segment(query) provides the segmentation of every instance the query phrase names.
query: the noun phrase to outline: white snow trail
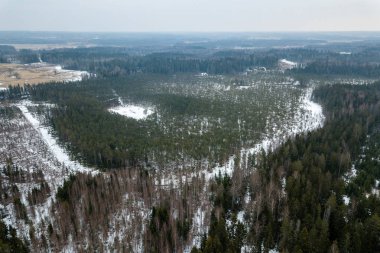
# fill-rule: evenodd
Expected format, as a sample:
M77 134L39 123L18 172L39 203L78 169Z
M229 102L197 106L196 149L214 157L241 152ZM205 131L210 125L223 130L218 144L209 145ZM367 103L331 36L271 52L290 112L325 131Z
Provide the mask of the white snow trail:
M315 130L323 126L325 119L321 105L316 103L311 100L313 89L309 87L300 99L300 105L296 112L294 117L287 122L283 129L278 131L272 136L266 134L264 138L252 148L243 148L240 152L240 161L245 155L245 164L247 163L248 155L256 155L263 150L266 152L272 151L280 145L284 141L298 134ZM211 172L203 171L208 181L221 173L222 175L225 173L230 176L231 176L234 170L236 155L232 155L224 165L215 167Z
M36 106L31 101L25 100L15 105L19 108L23 115L37 132L49 148L52 153L60 163L66 167L72 172L79 172L86 173L97 174L97 170L89 168L82 165L78 162L71 159L67 151L58 144L56 138L52 136L51 132L50 132L48 127L42 125L38 119L28 110L28 106Z
M245 166L248 162L248 155L258 155L263 149L265 152L272 151L289 138L293 137L298 134L315 130L323 126L325 119L321 105L316 103L311 100L313 88L308 88L300 98L300 105L293 118L289 119L284 127L271 136L265 134L263 139L252 148L243 148L240 152L240 161L243 161L243 157L245 157ZM232 155L224 165L214 167L211 171L203 170L197 176L204 174L207 182L211 180L220 174L225 175L232 176L235 166L236 155ZM193 246L199 247L202 235L196 234L189 246L185 247L185 252L190 252ZM209 225L198 222L193 226L193 230L198 231L198 230L207 231ZM194 214L193 221L198 219L198 212ZM243 218L244 214L240 214Z

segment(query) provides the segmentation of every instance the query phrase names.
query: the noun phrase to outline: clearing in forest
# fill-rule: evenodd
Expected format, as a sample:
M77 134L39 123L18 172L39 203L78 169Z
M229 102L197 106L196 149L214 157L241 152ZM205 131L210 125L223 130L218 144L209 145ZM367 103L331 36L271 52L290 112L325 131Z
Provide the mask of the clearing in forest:
M62 69L61 66L40 62L42 63L22 64L0 64L0 88L5 88L11 85L14 86L19 85L23 86L25 84L34 84L51 82L72 81L80 81L84 77L89 75L89 73L85 71L68 70Z

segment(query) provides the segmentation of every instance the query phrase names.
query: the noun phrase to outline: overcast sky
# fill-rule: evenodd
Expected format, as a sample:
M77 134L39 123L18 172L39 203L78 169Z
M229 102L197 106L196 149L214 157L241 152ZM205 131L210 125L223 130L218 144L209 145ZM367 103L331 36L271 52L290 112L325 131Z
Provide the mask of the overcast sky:
M200 32L215 31L234 31L238 32L249 31L380 31L380 0L0 0L0 30L66 31L98 31L177 32L196 31Z

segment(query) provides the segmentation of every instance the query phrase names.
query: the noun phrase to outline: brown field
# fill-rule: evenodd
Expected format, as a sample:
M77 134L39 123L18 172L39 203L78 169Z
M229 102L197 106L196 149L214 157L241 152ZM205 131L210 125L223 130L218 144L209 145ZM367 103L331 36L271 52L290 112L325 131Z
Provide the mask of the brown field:
M0 88L5 88L11 85L13 86L15 85L34 84L50 82L55 81L70 81L81 80L83 75L87 75L86 72L77 71L69 70L63 70L58 66L45 63L37 63L33 64L0 64Z

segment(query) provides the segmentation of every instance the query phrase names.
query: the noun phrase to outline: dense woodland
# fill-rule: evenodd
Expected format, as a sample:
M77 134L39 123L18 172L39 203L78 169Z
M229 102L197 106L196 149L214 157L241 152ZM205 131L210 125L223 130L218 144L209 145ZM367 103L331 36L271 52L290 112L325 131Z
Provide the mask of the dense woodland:
M277 249L281 252L378 252L380 248L379 234L380 230L380 201L377 196L378 186L376 180L378 176L379 157L378 146L379 135L380 83L372 85L357 86L343 85L324 86L315 90L315 98L324 105L327 120L325 126L318 130L298 136L287 141L273 152L263 153L245 169L238 168L239 160L232 177L220 174L208 187L208 197L212 204L208 234L205 235L200 248L193 248L191 252L240 252L243 246L253 252L267 252L271 249ZM203 186L201 181L184 182L179 191L162 188L158 193L152 181L151 172L127 169L112 172L108 178L83 176L72 177L58 190L57 197L61 220L52 226L52 240L56 246L63 244L62 237L81 224L75 217L86 217L93 229L100 224L110 224L108 218L100 219L103 208L108 213L117 207L123 192L135 192L150 208L150 216L148 226L143 238L146 252L166 252L181 251L189 238L189 227L195 222L191 218L194 212L194 206ZM132 245L119 245L117 249L127 251ZM358 175L352 178L351 169L354 163ZM244 211L244 221L236 220L240 211ZM107 206L101 201L110 197L113 201L107 201ZM249 203L244 200L247 193L250 197ZM78 210L71 207L77 205L83 205ZM101 245L94 245L94 249L101 249ZM70 216L74 223L66 221ZM73 224L74 228L70 228L65 224ZM81 236L79 232L76 239L80 241Z
M61 58L54 52L41 55L50 62L58 63L67 62L64 66L68 68L79 69L84 69L104 77L117 76L123 76L139 72L163 74L186 73L190 72L193 73L206 72L212 74L221 74L236 73L244 71L249 67L254 66L274 67L277 63L277 58L261 54L254 54L234 55L226 57L210 56L206 58L195 55L191 55L180 53L155 53L142 56L127 56L121 57L120 54L116 57L107 57L107 55L96 55L94 60L89 61L92 58L87 55L83 57L81 52L74 51L71 58L64 54L64 59Z
M323 128L288 141L272 153L262 155L257 164L257 171L252 174L257 180L248 180L247 185L251 191L252 201L262 201L262 206L256 209L246 211L247 219L252 222L247 228L247 240L254 245L253 252L265 252L276 247L281 252L378 252L380 248L380 201L378 197L378 185L375 181L378 176L379 160L378 145L380 117L379 110L380 83L374 85L360 86L334 85L316 89L315 96L323 104L329 119ZM220 252L221 248L225 252L240 252L233 247L242 243L238 230L227 231L225 225L227 218L236 213L239 202L230 202L232 191L225 177L222 190L216 192L217 196L222 192L222 199L215 203L215 208L219 208L219 218L211 222L208 236L200 249L193 249L193 252ZM356 165L358 176L353 178L349 177L352 164ZM285 191L283 197L278 198L278 191ZM344 203L344 196L349 198L349 203ZM285 189L281 184L284 179L286 183ZM221 205L225 201L230 204ZM256 182L261 182L259 187Z
M26 245L17 237L15 229L11 227L7 227L1 220L0 222L0 252L7 253L18 253L29 252L29 251Z
M17 166L13 166L13 163L11 159L8 159L7 164L4 168L1 168L3 175L6 175L10 180L11 184L9 185L4 182L2 177L0 177L0 201L3 203L13 203L15 206L16 214L18 219L27 219L26 211L25 206L21 203L20 198L20 193L16 183L25 180L38 178L38 175L28 175L21 170ZM1 219L0 224L0 252L9 253L21 253L30 251L28 245L24 241L20 239L17 235L16 229L11 226L7 226ZM3 113L8 115L12 113L11 111L3 112L5 111L1 110L0 115L4 116ZM0 212L1 218L5 217L6 213Z
M0 63L32 63L37 62L39 61L38 57L38 53L35 52L37 51L29 50L25 50L25 49L17 51L14 47L10 46L2 45L0 45Z
M190 73L229 74L243 72L250 68L260 67L275 68L279 60L284 58L299 63L299 68L291 72L299 74L335 76L357 76L375 78L379 76L380 68L379 56L380 51L378 46L361 46L353 47L353 51L348 54L340 54L333 45L322 48L311 48L277 49L266 48L259 50L232 50L227 48L219 50L213 50L201 47L197 51L190 47L170 47L160 50L163 52L151 52L146 50L136 53L140 50L123 47L108 47L72 48L34 51L30 50L17 50L10 46L0 46L0 63L28 63L37 62L41 59L45 62L59 64L68 69L85 70L95 74L99 77L116 77L125 76L137 73L163 74Z
M359 76L373 78L377 78L380 74L380 63L359 63L355 61L350 60L346 61L337 61L328 59L326 60L321 60L313 62L308 65L304 68L298 69L292 72L299 74L323 75L327 76L331 75L342 76Z
M276 124L286 121L290 109L298 105L302 89L296 89L289 85L264 84L252 89L240 90L236 83L245 83L249 85L253 82L249 76L245 79L210 77L202 78L194 76L184 76L170 77L158 75L135 75L128 78L120 78L89 80L74 84L53 84L10 88L9 97L29 96L37 102L48 101L58 106L39 111L53 127L62 143L67 144L73 155L87 164L105 169L140 164L147 166L164 167L169 162L183 163L190 159L199 160L205 159L213 163L223 163L229 155L242 147L251 145L267 127L267 113L279 112L270 119ZM139 121L110 113L107 109L118 104L118 99L115 92L127 102L145 105L154 105L156 112L143 121ZM221 88L215 88L215 82L221 82Z
M119 252L145 251L150 253L167 252L183 252L186 247L191 253L216 252L268 252L273 249L283 253L330 252L380 252L380 83L356 86L347 84L321 85L314 90L313 99L323 105L326 121L323 127L315 131L301 134L285 141L273 151L243 158L239 156L241 148L250 147L263 137L260 133L272 134L271 129L285 123L292 115L290 111L299 105L299 98L311 79L316 76L327 79L331 77L376 78L380 77L379 46L353 47L352 54L340 54L335 47L322 48L243 50L211 50L195 44L187 49L177 45L169 50L162 49L155 53L145 49L138 52L126 47L104 47L46 50L17 50L8 46L0 46L0 63L28 63L40 61L59 64L67 68L85 70L96 74L96 78L73 83L54 83L32 86L28 85L12 87L0 93L0 101L14 103L26 98L42 105L30 109L45 124L50 125L61 144L69 150L73 158L102 171L96 175L79 174L68 176L55 193L38 170L31 174L19 168L9 157L0 174L1 204L14 204L16 218L31 226L30 213L52 195L54 199L48 212L53 217L48 225L42 222L42 236L37 236L41 231L29 230L29 245L16 237L16 230L0 221L0 252L26 252L30 249L36 251L61 251L71 241L80 252L112 250ZM156 111L145 120L139 121L110 113L109 108L119 105L119 98L128 103L154 107ZM225 163L232 154L236 154L234 171L231 176L221 173L208 181L199 172ZM204 231L200 245L188 248L198 231L193 231L197 211L201 211L209 230ZM28 194L26 208L17 185L29 180L38 183ZM297 68L283 72L277 69L278 60L283 58L299 63ZM20 112L9 104L0 113L11 119ZM177 181L159 181L174 172ZM250 85L257 90L242 89ZM201 72L207 72L209 76L200 76ZM123 231L131 226L137 229ZM299 80L300 86L292 85Z

